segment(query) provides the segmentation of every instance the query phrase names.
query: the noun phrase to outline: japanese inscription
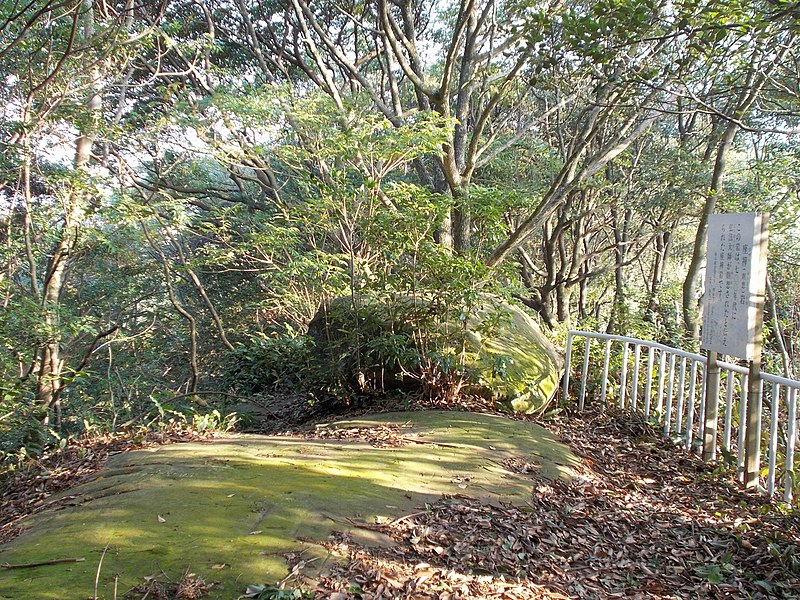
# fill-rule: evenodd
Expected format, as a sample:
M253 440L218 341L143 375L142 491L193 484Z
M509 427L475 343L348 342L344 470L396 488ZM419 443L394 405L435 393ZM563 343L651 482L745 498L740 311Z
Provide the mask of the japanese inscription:
M703 323L701 345L705 349L749 360L753 358L757 327L761 320L757 318L757 310L760 305L759 296L763 297L766 271L766 229L762 227L763 216L755 213L713 215L709 217L705 292L703 298Z

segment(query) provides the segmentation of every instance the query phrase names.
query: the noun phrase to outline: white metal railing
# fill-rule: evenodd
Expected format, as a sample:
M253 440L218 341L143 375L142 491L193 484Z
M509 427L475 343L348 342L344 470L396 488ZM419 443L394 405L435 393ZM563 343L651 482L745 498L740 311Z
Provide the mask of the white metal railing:
M580 381L577 391L578 410L583 410L588 398L604 407L613 402L620 408L637 411L660 424L664 435L676 439L688 450L703 451L704 426L707 437L705 457L715 461L718 450L726 462L735 463L740 481L744 481L749 368L718 360L720 370L719 385L706 419L707 357L654 342L615 335L572 330L568 332L563 383L564 398L569 398L572 358L583 348L580 365ZM794 459L798 427L797 402L800 382L775 375L760 373L760 397L763 406L757 412L761 417L757 425L759 449L758 460L763 454L768 466L765 473L755 464L760 477L759 482L771 497L781 488L784 501L791 504L795 480ZM603 366L600 372L589 368L593 361ZM719 420L716 403L722 401ZM576 344L576 338L586 339L583 344ZM618 367L612 368L612 357ZM767 422L767 432L761 425Z

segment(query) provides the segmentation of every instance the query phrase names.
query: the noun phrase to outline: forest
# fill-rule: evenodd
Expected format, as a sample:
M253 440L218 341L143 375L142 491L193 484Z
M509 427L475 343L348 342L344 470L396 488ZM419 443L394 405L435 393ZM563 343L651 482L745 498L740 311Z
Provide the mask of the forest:
M569 328L614 332L697 350L708 217L715 212L769 212L769 273L764 370L792 377L800 365L800 223L800 4L787 0L6 0L0 6L0 452L10 464L77 437L178 420L201 426L219 425L242 398L276 411L276 398L317 407L368 406L387 392L447 402L467 394L476 375L467 365L464 340L470 315L490 297L523 307L558 346ZM310 324L339 299L358 317L336 324L339 341L323 360ZM506 365L498 358L490 374L501 378Z

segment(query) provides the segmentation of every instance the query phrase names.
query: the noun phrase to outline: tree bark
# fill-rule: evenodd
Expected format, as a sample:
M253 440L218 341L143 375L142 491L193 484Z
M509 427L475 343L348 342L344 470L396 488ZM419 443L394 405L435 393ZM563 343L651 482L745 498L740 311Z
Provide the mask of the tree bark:
M627 316L624 274L624 269L627 262L628 246L628 230L632 212L629 208L624 211L624 216L620 220L616 206L612 206L612 217L614 222L613 231L615 243L614 254L615 258L614 269L614 294L611 313L606 329L608 333L615 333L620 325L624 328Z
M672 244L672 235L671 231L665 231L656 235L654 242L655 248L648 292L648 300L645 311L645 319L655 323L658 310L658 298L671 248ZM673 225L677 226L677 222Z
M783 329L778 315L776 299L768 276L766 280L767 308L774 327L772 330L781 359L783 367L783 376L789 379L794 379L792 364L792 359L787 349Z
M727 125L717 148L714 166L710 183L696 232L691 259L687 271L682 290L682 306L684 322L687 330L693 339L699 339L699 318L697 304L700 285L700 273L705 257L709 216L714 213L717 200L723 189L724 176L728 153L732 145L739 127L736 122L732 121Z
M45 329L47 337L39 352L36 392L36 400L39 405L48 408L44 423L49 424L49 414L52 409L54 417L53 426L60 429L60 393L62 389L64 360L61 353L60 310L61 297L65 282L65 275L78 239L86 202L85 191L75 186L66 192L65 207L60 237L50 257L41 291L41 304ZM88 165L90 161L96 126L101 111L100 78L98 67L92 66L85 109L88 123L82 127L75 145L74 168L80 178L88 177ZM94 0L82 0L76 38L79 43L86 44L94 35Z

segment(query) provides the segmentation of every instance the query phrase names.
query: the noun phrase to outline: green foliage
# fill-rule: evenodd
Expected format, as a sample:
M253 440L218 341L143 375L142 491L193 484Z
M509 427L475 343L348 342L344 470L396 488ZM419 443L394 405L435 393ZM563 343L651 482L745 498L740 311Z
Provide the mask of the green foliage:
M723 211L770 210L772 217L770 274L788 347L798 346L797 140L770 130L796 127L798 100L791 7L786 2L609 0L547 5L529 0L497 3L491 17L491 47L472 48L487 59L473 69L458 55L465 79L443 99L396 75L398 63L380 43L377 55L355 20L326 1L307 6L360 60L354 70L344 67L313 28L284 54L253 46L253 40L291 42L297 14L275 3L244 7L256 32L252 37L235 2L209 6L180 1L131 21L97 9L92 39L80 40L69 11L48 11L40 1L0 7L0 340L0 444L6 453L29 452L75 435L155 418L153 424L194 420L191 402L172 402L195 384L203 391L230 390L246 395L297 392L351 398L354 394L413 384L440 398L460 394L476 377L469 367L467 325L483 297L519 298L538 310L548 324L603 330L612 317L619 332L684 347L680 286L712 168L712 154L733 99L753 80L769 80L735 141L718 207ZM522 247L528 257L489 270L483 261L540 206L575 148L589 158L655 108L661 116L645 135L569 195ZM420 6L419 44L442 58L420 72L425 87L437 87L461 5ZM55 413L35 404L43 351L48 342L61 351L61 422L50 432ZM335 327L338 348L327 352L305 330L318 311L339 298L349 299L351 313ZM468 184L448 181L442 166L457 146L475 143L475 169ZM470 215L470 251L459 254L436 242L458 210ZM37 296L59 256L69 264L55 303ZM94 134L93 158L88 170L72 168L77 132ZM514 371L508 355L490 359L483 378L501 382ZM85 110L94 70L100 69L102 112ZM764 360L774 368L781 365L770 323ZM222 400L196 421L200 428L217 427ZM665 271L650 290L658 251L667 256ZM625 250L616 298L615 251ZM669 231L670 249L656 250L654 238ZM782 61L770 64L780 48L792 49ZM517 61L522 66L509 81L503 79ZM470 135L485 117L487 126L473 139ZM151 73L141 65L159 65L163 72ZM316 62L311 42L326 56ZM618 214L630 214L624 233Z
M719 584L723 583L731 577L735 570L735 567L730 562L724 562L720 563L712 563L705 565L701 565L694 567L695 574L703 578L711 584Z
M235 430L239 420L236 413L228 413L223 415L219 410L215 409L210 412L200 413L195 413L192 418L191 425L191 429L201 434L214 431L223 433Z
M319 349L317 359L330 378L328 384L332 390L338 391L346 402L355 394L363 394L408 386L408 379L418 375L422 358L417 335L429 330L431 323L427 318L428 312L424 301L398 296L396 301L390 297L361 296L352 298L346 297L335 298L324 306L309 326L309 334L313 336Z
M658 29L654 27L660 12L660 5L652 0L605 0L592 3L588 10L583 6L578 6L568 11L564 19L564 26L567 41L575 48L586 54L598 64L606 63L617 56L617 48L621 46L633 46L643 38L658 34Z
M314 361L315 344L311 337L290 330L282 334L255 337L246 344L241 344L233 351L228 353L227 364L223 376L227 386L235 393L245 395L258 395L272 393L279 391L287 392L311 389L320 383L319 367Z
M13 393L4 390L3 394L2 411L0 415L0 464L6 465L17 464L31 457L39 456L46 447L57 443L58 438L52 430L48 430L42 423L43 411L30 406L30 402L19 401Z
M280 586L256 584L254 585L248 585L245 594L240 598L252 598L256 600L299 600L309 598L314 598L314 592L307 590L288 588Z

